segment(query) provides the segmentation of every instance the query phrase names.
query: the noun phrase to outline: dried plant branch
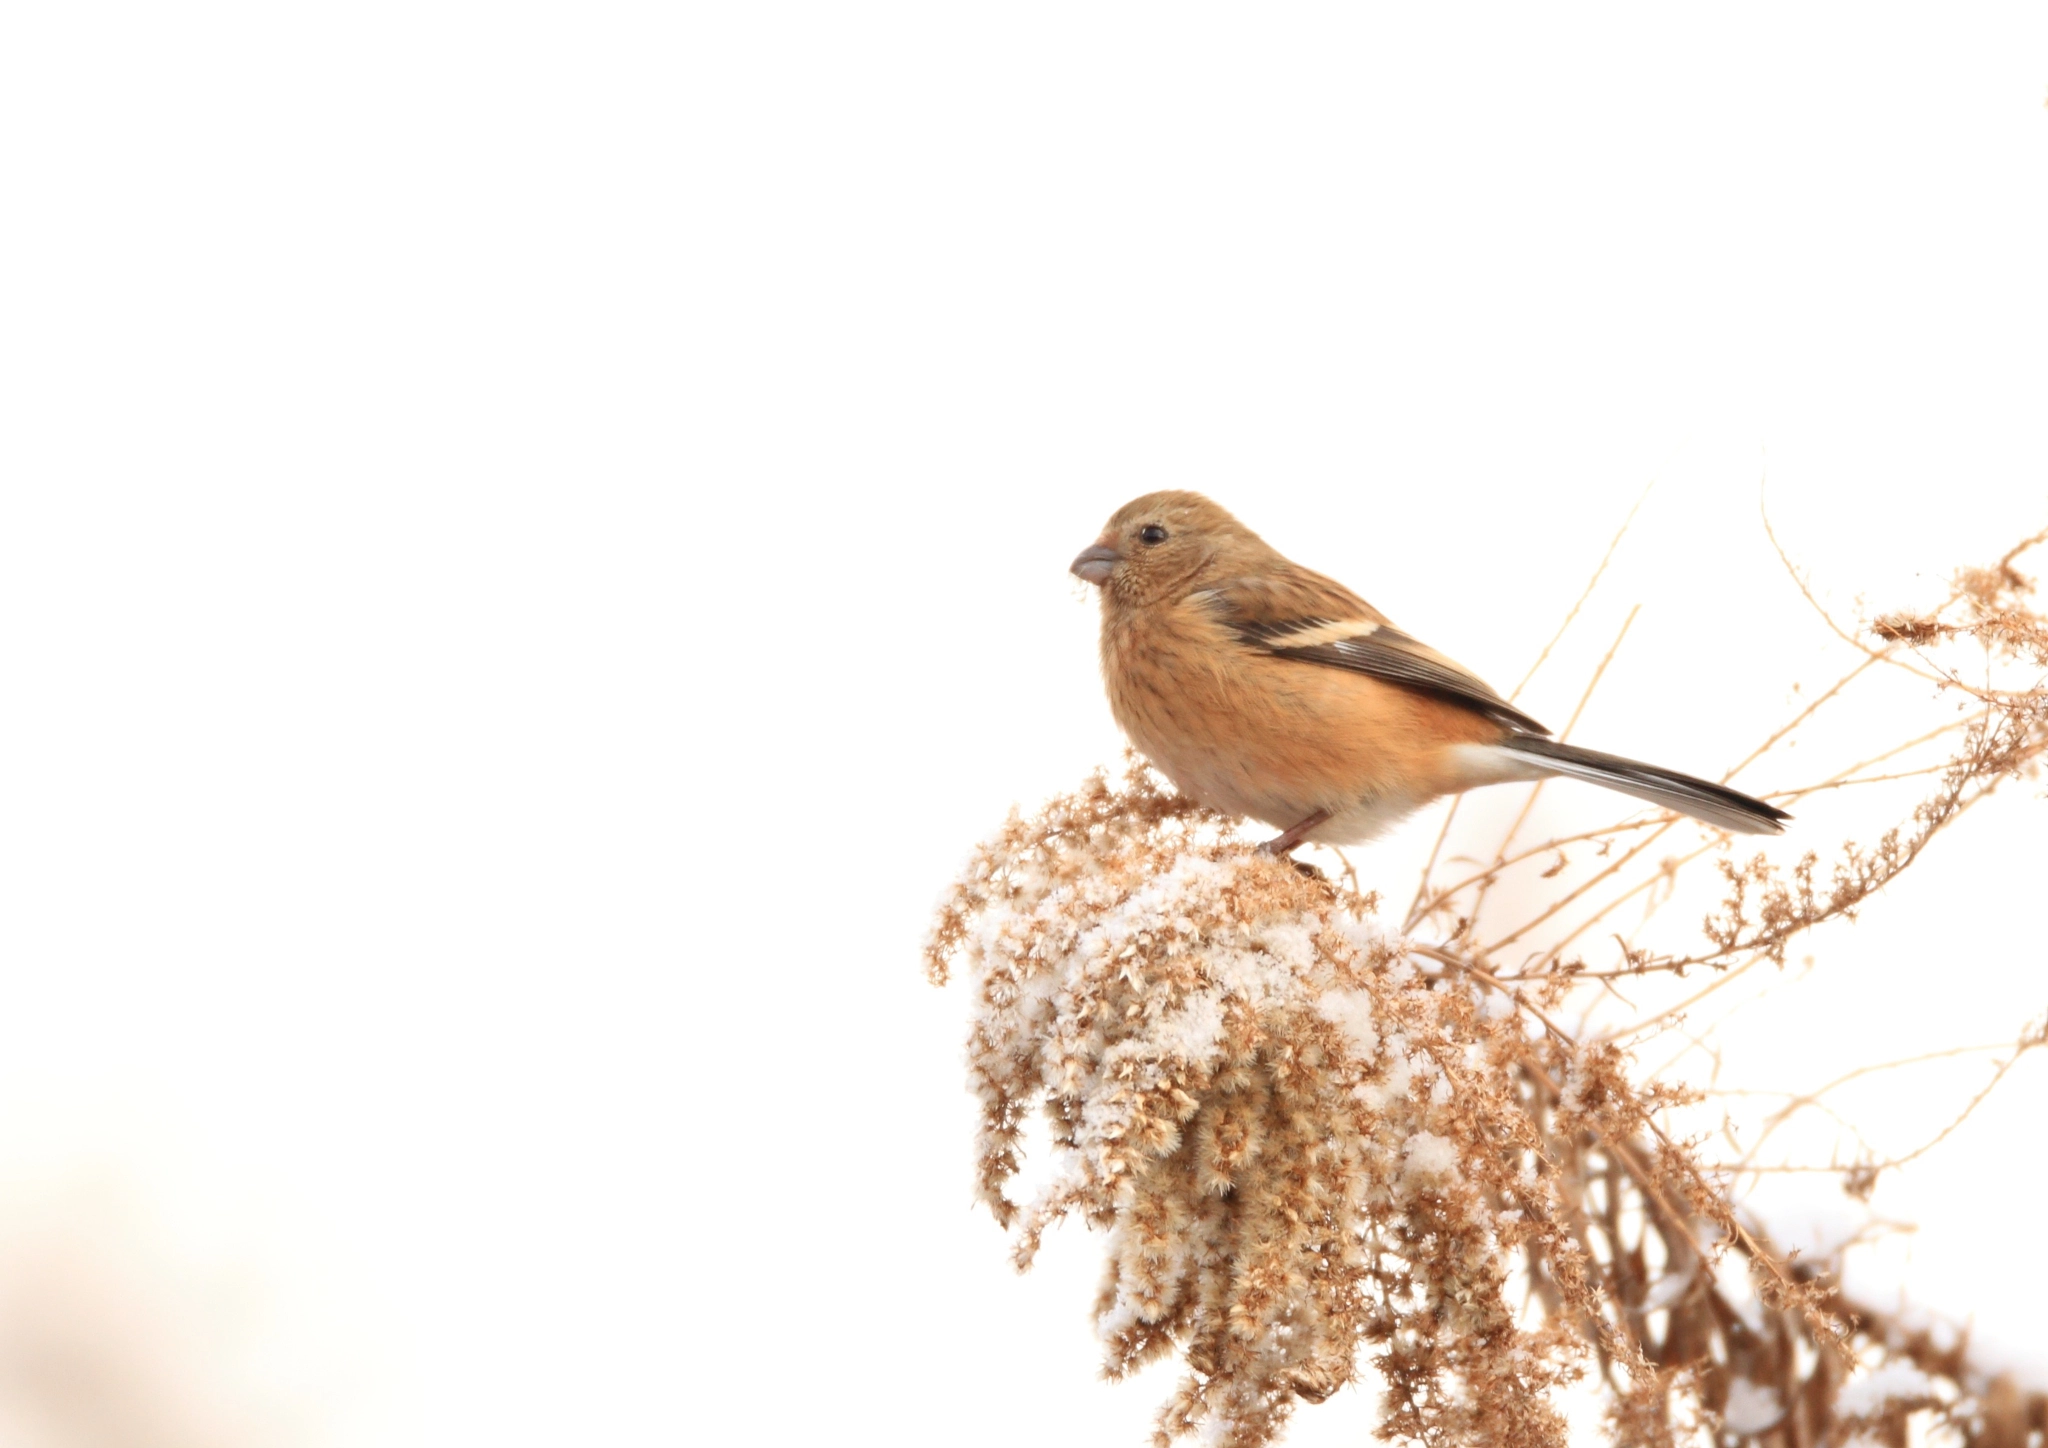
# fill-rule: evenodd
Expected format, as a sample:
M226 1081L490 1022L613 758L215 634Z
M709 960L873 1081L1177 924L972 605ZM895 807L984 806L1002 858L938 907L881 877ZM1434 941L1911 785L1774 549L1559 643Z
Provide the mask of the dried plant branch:
M1623 1448L1677 1448L1710 1433L1771 1448L1895 1447L1933 1428L1964 1448L2037 1448L2048 1431L2048 1393L1979 1370L1965 1342L1841 1296L1838 1254L1812 1260L1782 1251L1742 1207L1741 1188L1768 1173L1834 1172L1855 1196L1945 1141L2048 1035L2048 1017L2021 1033L1945 1129L1910 1151L1884 1160L1825 1097L1856 1079L1981 1048L1957 1048L1856 1067L1805 1093L1778 1093L1748 1145L1722 1161L1678 1127L1710 1094L1641 1069L1629 1048L1667 1039L1719 1066L1713 1038L1683 1024L1694 1007L1890 886L1975 805L2048 759L2048 688L2024 671L2048 665L2048 631L2014 562L2047 531L1985 569L1961 570L1940 609L1879 618L1874 648L1832 618L1775 540L1803 597L1859 659L1728 773L1748 768L1887 664L1976 701L1969 710L1775 799L1931 777L1936 784L1895 827L1827 856L1733 858L1719 832L1665 860L1648 854L1676 821L1641 817L1516 849L1527 805L1485 863L1439 884L1456 813L1448 814L1400 931L1381 923L1348 858L1338 884L1260 854L1138 765L1010 822L980 850L941 908L925 959L934 981L965 973L975 998L968 1062L983 1113L975 1151L980 1194L1027 1266L1050 1223L1073 1216L1107 1232L1108 1265L1095 1316L1111 1376L1172 1356L1184 1373L1159 1415L1157 1443L1196 1433L1225 1448L1273 1442L1295 1408L1369 1376L1380 1386L1382 1438L1449 1448L1564 1444L1556 1393L1575 1378L1596 1383ZM1724 892L1695 945L1656 949L1618 935L1612 969L1562 955L1632 900L1647 898L1647 922L1711 854ZM1758 1161L1786 1123L1806 1112L1839 1123L1854 1159ZM1514 870L1548 881L1573 868L1567 845L1583 863L1521 918L1478 930L1488 892ZM1697 969L1714 973L1697 991L1634 1004L1626 983ZM1028 1148L1051 1153L1051 1179L1028 1203L1008 1196ZM1959 649L1982 654L1984 683L1964 682ZM1760 1092L1715 1085L1724 1112ZM1940 743L1940 762L1880 766ZM1502 969L1499 953L1520 942L1530 954L1520 969ZM1628 1018L1593 1034L1595 1009Z

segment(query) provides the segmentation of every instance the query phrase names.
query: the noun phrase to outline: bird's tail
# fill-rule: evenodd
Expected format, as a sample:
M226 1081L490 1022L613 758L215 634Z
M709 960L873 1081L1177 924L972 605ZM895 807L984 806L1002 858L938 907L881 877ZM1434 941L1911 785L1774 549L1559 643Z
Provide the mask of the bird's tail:
M1557 775L1588 781L1740 834L1780 834L1791 815L1769 804L1727 787L1651 765L1533 735L1515 734L1495 746L1530 771L1529 776Z

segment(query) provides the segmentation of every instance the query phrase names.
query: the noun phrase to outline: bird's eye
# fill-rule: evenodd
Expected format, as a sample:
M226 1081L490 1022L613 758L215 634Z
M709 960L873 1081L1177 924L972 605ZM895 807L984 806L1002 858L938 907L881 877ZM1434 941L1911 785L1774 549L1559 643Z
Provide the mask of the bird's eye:
M1155 545L1164 541L1168 536L1167 530L1163 526L1152 524L1144 527L1140 530L1138 536L1140 541L1148 545Z

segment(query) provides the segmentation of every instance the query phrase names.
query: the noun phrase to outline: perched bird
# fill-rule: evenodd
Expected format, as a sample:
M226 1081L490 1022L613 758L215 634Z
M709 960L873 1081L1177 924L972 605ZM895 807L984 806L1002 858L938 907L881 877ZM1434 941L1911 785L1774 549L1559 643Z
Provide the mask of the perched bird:
M1346 588L1285 558L1221 507L1193 492L1167 491L1142 496L1115 512L1099 539L1075 558L1070 570L1102 591L1101 660L1112 712L1129 739L1184 793L1221 812L1260 820L1284 831L1265 848L1281 854L1304 842L1344 844L1365 841L1432 799L1483 785L1560 776L1589 781L1732 831L1776 834L1790 815L1724 786L1640 762L1563 743L1465 669L1391 626L1387 618Z

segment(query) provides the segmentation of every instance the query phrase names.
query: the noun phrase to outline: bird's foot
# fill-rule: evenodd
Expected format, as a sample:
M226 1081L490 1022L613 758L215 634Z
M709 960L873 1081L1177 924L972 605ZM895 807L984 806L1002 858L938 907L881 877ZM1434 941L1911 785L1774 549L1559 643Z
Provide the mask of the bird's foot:
M1259 847L1261 851L1272 855L1284 857L1301 843L1308 834L1331 818L1331 811L1324 809L1317 811Z

